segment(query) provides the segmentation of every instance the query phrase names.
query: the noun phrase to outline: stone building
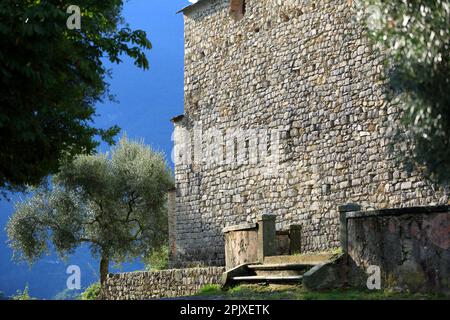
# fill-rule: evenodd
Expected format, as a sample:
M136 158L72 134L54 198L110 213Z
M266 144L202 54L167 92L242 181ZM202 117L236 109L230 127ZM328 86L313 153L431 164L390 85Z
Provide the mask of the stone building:
M350 202L357 203L365 210L448 203L443 192L437 191L416 173L404 170L395 160L395 155L390 149L393 135L398 125L399 109L387 103L384 95L382 58L374 53L365 36L351 0L201 0L182 10L185 21L185 114L173 119L174 126L176 192L172 197L170 215L171 266L224 265L224 244L222 228L255 220L259 214L268 213L277 214L277 230L285 230L292 224L301 225L301 251L306 252L322 251L339 247L339 217L337 205Z

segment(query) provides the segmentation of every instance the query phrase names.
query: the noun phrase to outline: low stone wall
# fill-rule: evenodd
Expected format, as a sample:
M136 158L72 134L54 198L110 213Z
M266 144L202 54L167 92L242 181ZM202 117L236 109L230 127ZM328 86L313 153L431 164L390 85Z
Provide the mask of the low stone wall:
M381 273L381 288L394 288L416 292L450 292L450 213L448 205L439 207L421 207L380 210L364 212L356 211L343 213L344 233L342 238L344 251L348 251L349 263L361 271L367 270L369 266L379 266ZM366 285L367 275L362 274L361 285ZM350 282L358 282L358 278L351 274Z
M176 269L151 272L138 272L114 274L109 274L102 292L102 299L109 300L142 300L169 297L176 297L193 295L206 285L211 284L220 284L222 275L225 271L225 267L210 267L208 268Z

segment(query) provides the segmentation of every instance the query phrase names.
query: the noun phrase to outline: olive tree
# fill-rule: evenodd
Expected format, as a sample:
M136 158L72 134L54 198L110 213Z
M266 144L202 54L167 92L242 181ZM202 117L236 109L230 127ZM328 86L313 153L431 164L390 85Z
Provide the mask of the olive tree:
M424 173L426 177L434 182L446 184L450 181L450 24L450 2L446 0L424 0L420 1L412 0L375 0L363 1L358 2L360 12L366 12L365 19L367 23L369 34L378 48L384 53L389 87L389 98L395 103L401 106L403 111L402 123L406 129L407 135L398 135L402 142L413 144L413 153L400 155L408 166Z
M34 190L30 198L17 204L16 208L7 225L8 238L16 259L33 262L48 252L50 243L61 257L66 257L82 244L88 244L94 257L100 257L100 281L104 284L110 262L120 263L143 255L164 244L167 238L167 218L166 195L168 190L173 187L173 176L164 156L141 143L133 142L123 138L110 154L82 155L75 158L72 162L64 164L57 175L53 176L50 183L43 184Z

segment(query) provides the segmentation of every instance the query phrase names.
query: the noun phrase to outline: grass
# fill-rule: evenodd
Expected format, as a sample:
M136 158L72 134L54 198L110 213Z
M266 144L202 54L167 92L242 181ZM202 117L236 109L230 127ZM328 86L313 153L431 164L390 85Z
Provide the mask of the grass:
M387 291L369 291L350 289L346 289L332 290L316 292L308 291L300 286L286 285L245 285L234 287L224 291L217 285L208 285L203 288L195 296L207 299L216 299L237 300L241 299L250 300L440 300L450 298L440 295L419 294L403 293L399 293Z

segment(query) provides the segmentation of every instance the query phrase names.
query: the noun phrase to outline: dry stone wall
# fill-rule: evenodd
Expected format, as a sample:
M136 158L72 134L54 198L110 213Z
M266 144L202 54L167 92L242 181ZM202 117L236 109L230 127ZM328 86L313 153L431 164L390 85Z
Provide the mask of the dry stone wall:
M212 284L220 284L222 275L226 269L222 267L210 267L208 268L176 269L151 272L136 272L116 274L109 274L102 292L102 298L108 300L141 300L154 299L166 297L176 297L189 296L198 292L202 287Z
M185 266L193 264L224 265L224 241L222 228L243 223L254 223L258 214L271 213L277 215L277 229L285 230L292 224L301 225L302 252L330 250L339 246L339 215L336 209L339 204L353 202L360 204L363 209L413 206L447 203L446 195L429 186L417 173L409 173L398 166L389 148L399 117L399 109L387 103L384 96L382 60L372 49L355 17L356 13L348 0L290 1L246 0L244 18L236 20L229 13L229 0L203 0L185 11L185 116L173 120L180 134L175 137L175 170L177 189L173 246L176 250L172 256L172 265ZM208 162L207 155L214 157L215 163Z

